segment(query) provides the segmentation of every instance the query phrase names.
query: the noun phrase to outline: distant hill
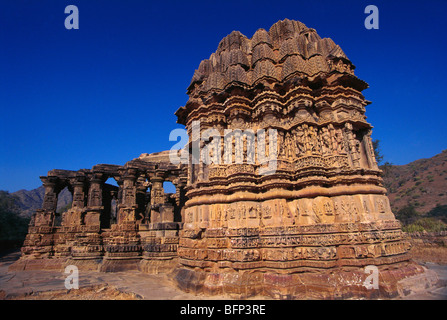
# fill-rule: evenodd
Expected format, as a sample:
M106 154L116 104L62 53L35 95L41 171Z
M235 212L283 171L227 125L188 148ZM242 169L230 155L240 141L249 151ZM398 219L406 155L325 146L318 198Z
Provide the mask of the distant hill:
M26 236L31 215L37 209L42 207L45 191L44 186L29 191L27 190L22 190L12 193L0 190L0 254L3 254L9 250L21 247ZM72 196L68 189L65 189L60 192L58 199L57 211L62 213L72 201ZM60 220L60 215L56 217Z
M425 214L437 206L447 205L447 149L431 158L425 159L420 159L405 165L391 165L387 164L380 167L384 173L384 184L387 189L392 209L394 213L407 206L411 206L415 208L418 213Z
M10 194L16 197L17 201L16 202L21 211L21 215L26 216L31 216L32 212L42 206L45 190L43 186L29 191L23 189Z
M16 192L10 194L16 198L16 203L20 210L21 215L25 217L30 217L35 210L42 207L45 192L45 188L41 185L40 187L32 190L20 190ZM58 202L57 211L58 211L72 202L72 196L68 189L64 188L60 193L58 197Z

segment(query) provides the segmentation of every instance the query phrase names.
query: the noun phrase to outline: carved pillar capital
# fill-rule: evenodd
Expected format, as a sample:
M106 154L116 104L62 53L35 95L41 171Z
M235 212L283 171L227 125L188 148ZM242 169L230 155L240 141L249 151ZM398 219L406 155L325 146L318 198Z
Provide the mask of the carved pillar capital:
M85 202L86 194L85 196L86 186L86 177L84 176L75 176L77 177L71 179L70 182L73 188L73 201L72 208L84 208L85 206Z
M57 195L58 193L56 189L57 189L58 178L56 177L52 177L48 176L46 177L40 177L40 178L43 183L44 188L45 186L45 192L43 204L42 208L43 210L55 212L57 207Z

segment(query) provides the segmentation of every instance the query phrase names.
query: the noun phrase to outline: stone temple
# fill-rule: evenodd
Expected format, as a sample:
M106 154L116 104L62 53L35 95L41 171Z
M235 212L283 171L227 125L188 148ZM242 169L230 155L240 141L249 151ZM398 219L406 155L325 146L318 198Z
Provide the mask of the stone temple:
M316 31L300 22L285 19L276 23L267 31L259 28L250 39L235 30L220 42L216 51L200 63L187 90L189 101L176 112L178 123L185 125L190 140L183 151L191 151L195 145L220 161L194 161L194 152L187 152L187 162L172 163L169 151L142 155L122 166L102 164L78 171L52 170L42 180L46 190L43 207L34 214L23 246L21 259L11 267L17 270L38 269L62 269L71 263L85 269L108 272L134 270L151 273L167 272L178 286L186 291L210 295L227 294L242 298L259 295L275 298L307 298L394 297L400 293L402 279L423 274L424 269L411 261L409 253L410 244L392 212L375 158L371 138L371 125L366 121L365 108L369 103L361 93L368 85L353 74L355 67L340 48L329 38L321 38ZM56 223L55 215L58 193L66 186L73 194L72 208L64 213L60 223ZM367 265L378 268L379 289L372 289L365 285ZM171 181L176 188L176 194L164 194L163 181ZM118 187L106 183L107 178L115 178ZM206 140L203 136L213 128L214 135Z

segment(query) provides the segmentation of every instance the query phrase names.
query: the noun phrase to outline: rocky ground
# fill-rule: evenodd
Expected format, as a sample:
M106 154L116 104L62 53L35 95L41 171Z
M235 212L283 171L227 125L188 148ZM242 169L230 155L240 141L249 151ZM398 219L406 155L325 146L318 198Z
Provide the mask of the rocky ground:
M79 289L66 290L65 285L65 278L69 275L62 272L33 270L27 271L9 272L8 267L21 256L19 252L13 252L0 258L0 299L9 300L13 299L40 300L137 300L141 299L150 300L197 300L210 298L186 293L176 288L165 274L148 274L137 272L102 273L94 271L79 271ZM211 299L230 299L223 295L222 297L211 297Z
M154 275L135 272L101 273L93 271L79 271L79 289L66 290L65 285L66 274L53 271L30 271L8 272L8 267L20 257L19 251L0 257L0 300L142 300L188 300L231 299L231 297L225 296L212 297L189 294L177 289L165 274ZM447 284L447 247L419 247L412 250L414 259L428 269L434 271L443 282ZM447 287L434 288L428 292L415 292L404 299L410 300L414 299L437 300L447 300ZM265 299L260 296L254 299Z

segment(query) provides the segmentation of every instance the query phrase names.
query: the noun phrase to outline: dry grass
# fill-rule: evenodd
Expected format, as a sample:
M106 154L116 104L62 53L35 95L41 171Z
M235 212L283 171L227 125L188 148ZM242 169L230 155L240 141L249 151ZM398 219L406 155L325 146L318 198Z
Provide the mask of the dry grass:
M414 260L418 262L430 262L440 264L447 264L447 247L441 246L426 246L418 245L411 248L411 253Z

